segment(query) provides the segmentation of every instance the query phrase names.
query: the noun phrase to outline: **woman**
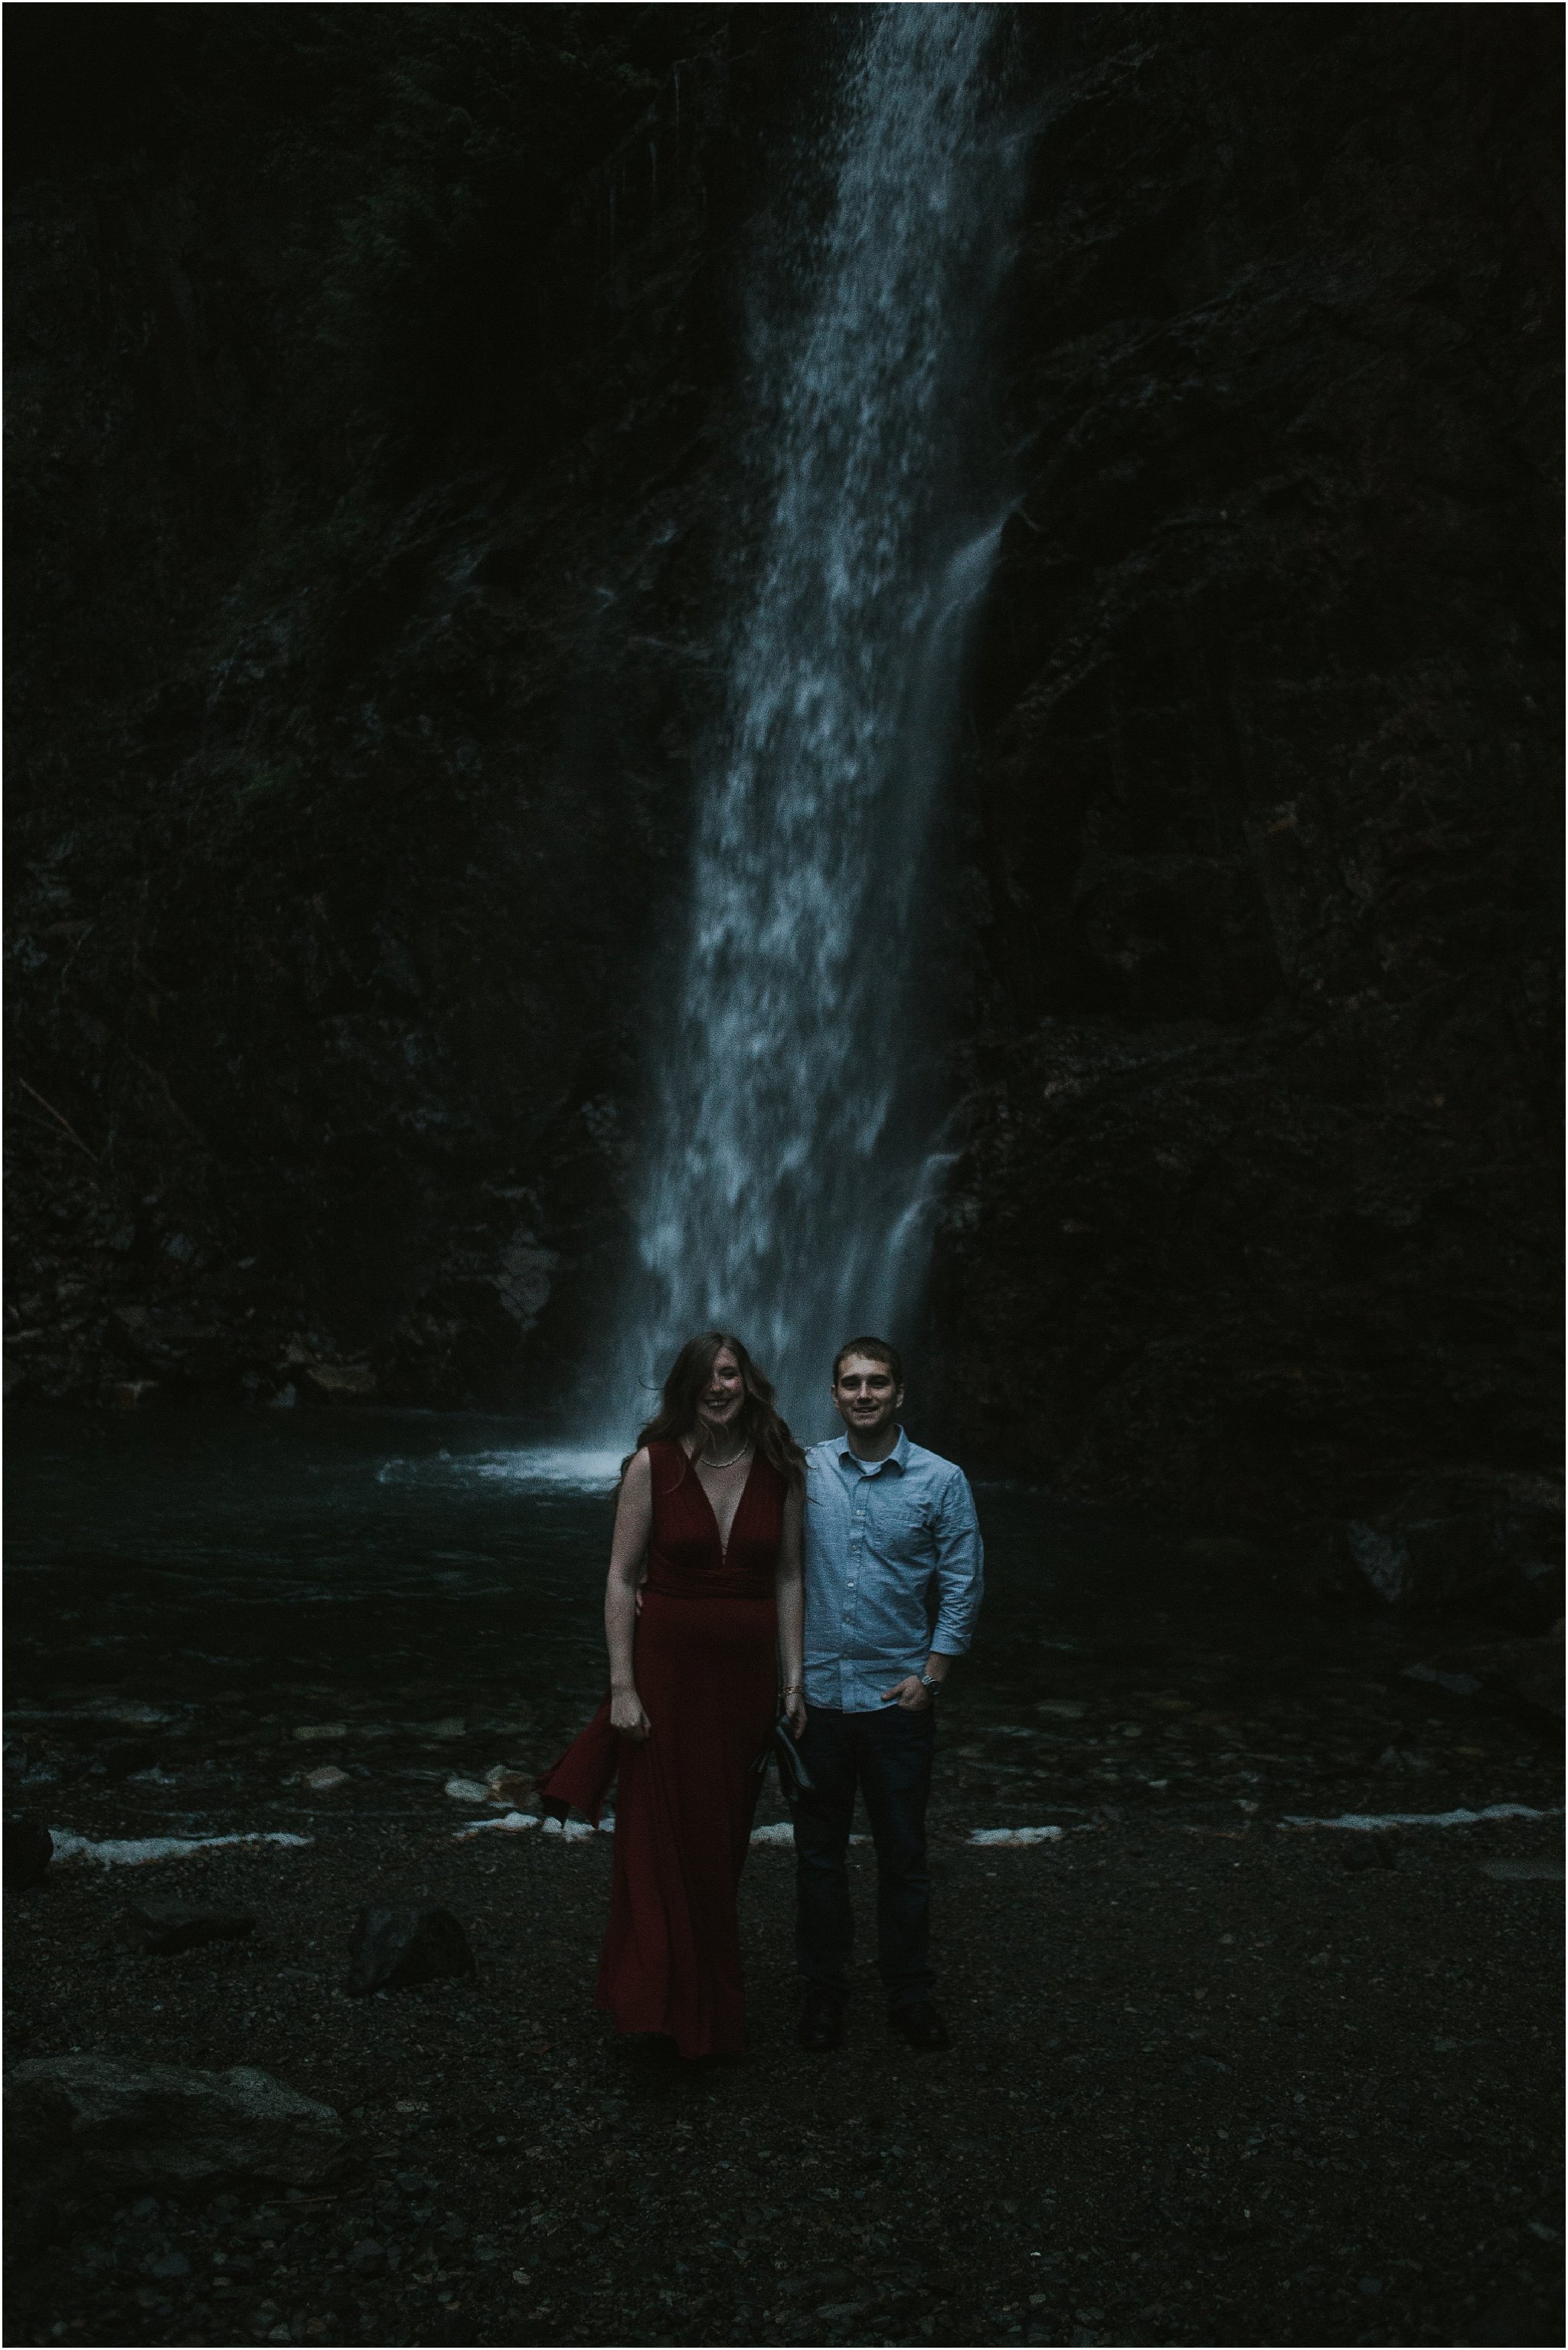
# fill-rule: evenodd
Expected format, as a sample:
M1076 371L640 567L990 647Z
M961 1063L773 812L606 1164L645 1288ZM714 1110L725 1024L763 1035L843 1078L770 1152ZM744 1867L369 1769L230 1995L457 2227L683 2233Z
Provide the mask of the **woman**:
M595 1997L622 2032L669 2035L686 2057L738 2052L745 2043L736 1898L782 1676L784 1705L795 1731L804 1729L802 1556L803 1456L774 1404L772 1388L736 1337L711 1331L683 1346L664 1384L660 1407L623 1470L604 1607L611 1691L590 1724L540 1784L546 1806L559 1814L573 1806L597 1821L610 1778L618 1774L612 1898Z

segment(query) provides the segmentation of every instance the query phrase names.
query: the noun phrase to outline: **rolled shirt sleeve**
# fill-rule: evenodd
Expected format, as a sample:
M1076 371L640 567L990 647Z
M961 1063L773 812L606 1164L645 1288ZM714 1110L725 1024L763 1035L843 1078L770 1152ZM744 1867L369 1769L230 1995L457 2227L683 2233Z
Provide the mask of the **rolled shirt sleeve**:
M972 1492L964 1474L955 1468L938 1503L934 1524L939 1607L930 1644L933 1652L957 1657L968 1652L983 1593L983 1546Z

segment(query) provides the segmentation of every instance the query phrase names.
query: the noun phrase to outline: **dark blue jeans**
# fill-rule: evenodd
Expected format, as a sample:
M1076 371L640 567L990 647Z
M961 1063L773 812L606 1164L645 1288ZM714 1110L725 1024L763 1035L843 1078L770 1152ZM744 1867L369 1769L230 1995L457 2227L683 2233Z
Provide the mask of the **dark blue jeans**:
M934 1745L934 1708L913 1712L890 1705L876 1713L836 1711L810 1706L800 1752L815 1784L793 1807L797 1867L797 1969L805 1984L845 1997L854 1930L846 1858L857 1786L864 1797L878 1863L877 1919L878 1967L890 2011L929 1999L934 1979L929 1958L929 1874L924 1831Z

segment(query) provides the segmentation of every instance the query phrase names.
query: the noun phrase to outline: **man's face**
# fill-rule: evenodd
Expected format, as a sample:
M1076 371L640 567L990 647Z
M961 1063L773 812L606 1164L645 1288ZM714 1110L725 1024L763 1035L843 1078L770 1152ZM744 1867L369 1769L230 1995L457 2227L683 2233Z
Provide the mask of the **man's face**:
M858 1437L875 1440L891 1429L903 1401L904 1388L896 1385L891 1370L886 1364L863 1356L850 1355L840 1364L831 1389L834 1403L847 1428Z

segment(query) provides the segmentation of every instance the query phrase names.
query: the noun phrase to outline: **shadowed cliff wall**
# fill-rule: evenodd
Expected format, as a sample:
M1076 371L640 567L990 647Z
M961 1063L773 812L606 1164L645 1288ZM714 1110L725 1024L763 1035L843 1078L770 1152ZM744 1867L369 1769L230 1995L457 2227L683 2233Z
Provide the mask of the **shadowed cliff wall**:
M812 116L833 11L159 8L49 10L11 63L43 96L12 159L12 1375L23 1396L539 1401L615 1279L643 1056L685 874L692 752L714 708L716 633L744 554L740 306L793 128ZM939 1235L923 1401L966 1458L1209 1513L1355 1523L1407 1558L1534 1554L1553 1445L1557 581L1545 489L1556 460L1557 55L1546 10L1506 7L1023 10L1009 65L1035 157L1000 395L1018 498L981 632L936 920L969 1139Z

